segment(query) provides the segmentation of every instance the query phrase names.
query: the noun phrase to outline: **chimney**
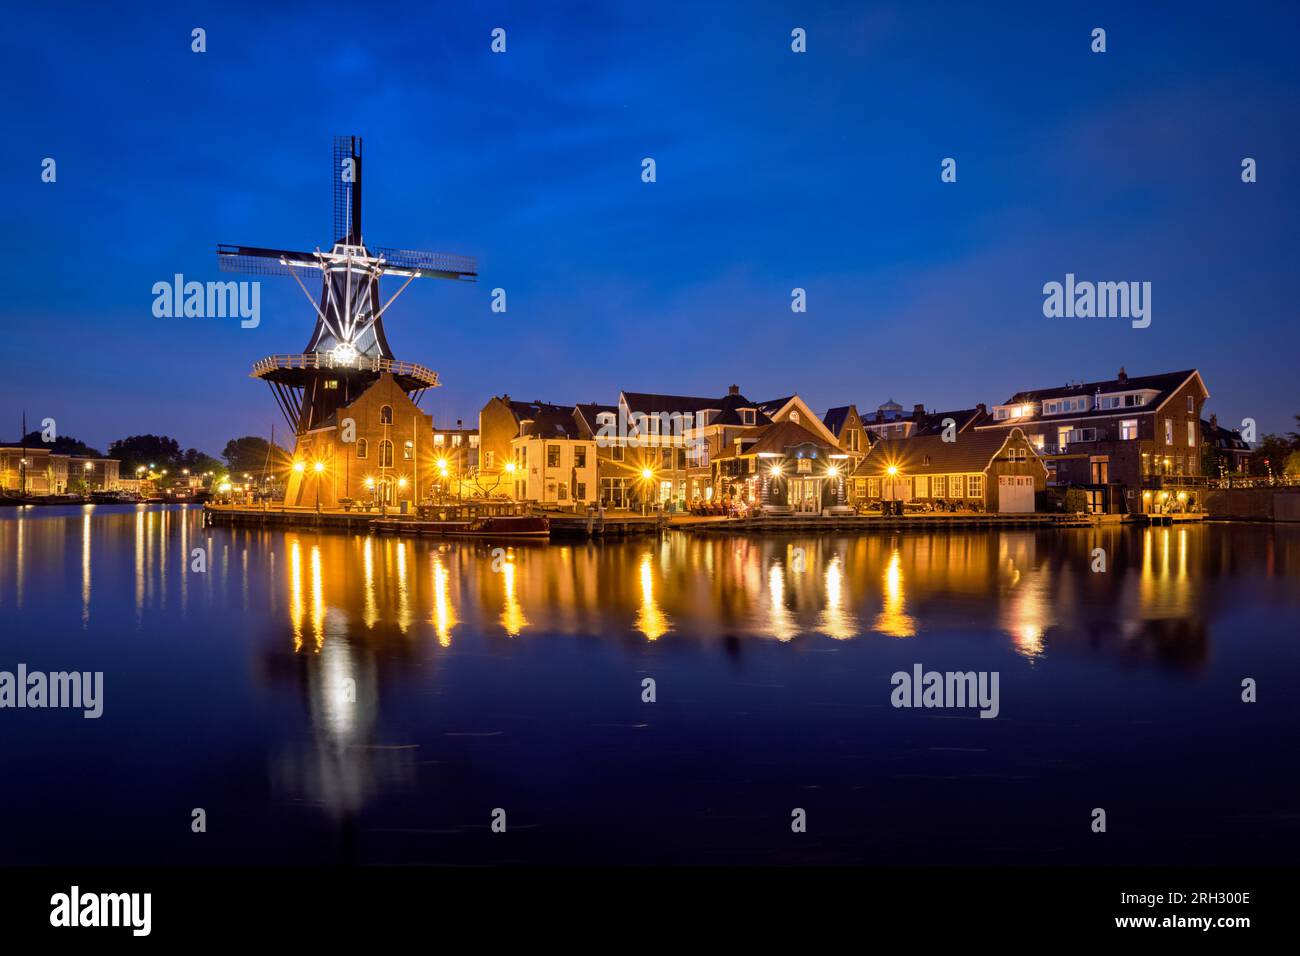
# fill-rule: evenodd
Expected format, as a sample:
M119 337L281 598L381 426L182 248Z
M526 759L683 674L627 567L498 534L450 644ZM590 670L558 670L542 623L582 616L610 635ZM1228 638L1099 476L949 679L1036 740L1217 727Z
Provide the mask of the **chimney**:
M457 419L457 430L463 430L463 419Z
M1217 429L1218 425L1217 418L1217 414L1212 413L1209 419L1209 423L1212 429Z
M976 407L977 411L982 415L987 415L987 408L985 403L978 403Z
M731 384L728 389L728 394L734 396L740 394L739 387L737 384Z
M918 419L925 416L925 408L923 403L914 404L913 411L913 418Z
M1126 384L1128 381L1128 376L1124 367L1121 366L1116 380L1121 384Z

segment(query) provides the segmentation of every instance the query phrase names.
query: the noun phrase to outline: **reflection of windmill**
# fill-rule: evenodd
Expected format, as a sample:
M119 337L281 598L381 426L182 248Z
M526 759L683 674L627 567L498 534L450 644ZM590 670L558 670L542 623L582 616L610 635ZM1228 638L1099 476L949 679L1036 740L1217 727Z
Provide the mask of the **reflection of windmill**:
M361 227L362 171L361 140L358 136L335 137L332 179L335 240L330 251L301 252L240 246L218 245L218 258L222 271L292 276L305 293L318 318L304 353L273 355L256 362L251 375L269 383L291 427L300 436L320 426L332 413L356 399L384 373L389 373L408 396L417 401L425 389L439 385L436 373L420 365L395 360L383 329L382 316L415 277L474 280L478 272L473 258L446 254L365 246ZM299 273L306 270L318 270L323 278L319 304L310 294ZM406 277L399 290L381 304L379 279L386 275Z

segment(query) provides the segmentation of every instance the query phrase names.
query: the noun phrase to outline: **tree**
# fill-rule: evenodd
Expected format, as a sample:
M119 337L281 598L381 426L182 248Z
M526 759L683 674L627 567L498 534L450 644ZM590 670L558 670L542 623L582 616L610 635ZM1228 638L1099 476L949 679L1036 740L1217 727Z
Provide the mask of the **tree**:
M288 457L288 452L278 446L273 449L269 441L257 436L244 436L227 442L221 454L232 474L242 474L246 473L260 475L264 468L283 468Z
M180 462L181 469L188 469L191 475L199 475L209 472L218 473L224 471L225 467L221 461L191 447L185 451L181 457Z
M32 430L18 444L33 448L43 448L57 454L65 454L97 458L104 457L100 451L70 436L60 435L52 442L47 443L42 440L42 433L38 430Z
M1081 488L1071 487L1065 493L1063 499L1063 510L1068 513L1086 513L1089 509L1089 502L1086 494Z
M1281 473L1287 457L1293 449L1291 443L1281 435L1269 434L1262 438L1251 455L1250 464L1250 473L1258 475L1267 474L1270 470L1275 474Z
M177 441L169 437L149 434L129 437L112 442L109 449L109 457L121 460L121 473L123 477L134 477L136 469L141 466L150 467L158 471L167 470L173 473L179 472L181 468L181 452Z

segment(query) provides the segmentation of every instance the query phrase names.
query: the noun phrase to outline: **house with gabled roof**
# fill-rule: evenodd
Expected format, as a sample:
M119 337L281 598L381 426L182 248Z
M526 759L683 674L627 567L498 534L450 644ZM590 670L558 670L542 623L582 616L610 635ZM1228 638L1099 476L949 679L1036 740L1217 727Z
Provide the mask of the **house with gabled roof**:
M490 399L479 413L479 434L478 477L483 481L499 483L503 494L514 478L506 475L506 467L514 458L512 443L522 432L523 426L545 414L570 414L575 406L568 404L559 404L537 400L530 402L514 400L507 393Z
M737 435L729 446L713 459L714 483L718 495L751 508L770 513L830 513L848 509L847 482L850 459L823 427L815 430L807 425L788 418L745 430Z
M1162 511L1171 506L1178 494L1201 485L1201 410L1209 394L1199 372L1194 369L1130 377L1122 366L1115 378L1020 391L992 408L990 420L976 425L976 430L994 432L1020 428L1044 457L1053 485L1080 487L1088 497L1090 509L1098 513L1128 513Z
M829 408L822 418L823 424L836 438L841 449L849 454L855 465L868 452L870 441L870 433L866 431L863 420L854 404Z
M916 404L910 413L904 414L902 406L891 399L878 407L874 417L864 422L864 428L870 433L872 441L882 438L904 438L932 434L939 434L946 430L951 434L961 433L984 421L989 416L985 407L982 403L973 408L942 411L927 411L924 404Z
M953 436L951 441L942 434L879 440L852 473L854 502L870 505L880 501L916 501L936 506L974 508L988 512L1021 513L1037 511L1047 482L1047 470L1040 456L1021 430L1015 429L988 432L972 431Z
M600 495L608 507L639 508L643 504L681 509L714 496L711 461L739 433L771 421L754 403L744 396L734 384L720 397L676 395L622 391L616 406L583 412L583 419L594 418L600 468Z

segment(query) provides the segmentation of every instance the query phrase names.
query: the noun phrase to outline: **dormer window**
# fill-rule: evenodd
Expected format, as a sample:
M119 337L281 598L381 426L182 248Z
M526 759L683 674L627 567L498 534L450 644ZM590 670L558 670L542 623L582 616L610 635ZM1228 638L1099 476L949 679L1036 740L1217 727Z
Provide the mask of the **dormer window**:
M798 410L792 410L789 415L789 420L794 423L798 424L800 421L800 416Z
M746 425L755 425L756 416L756 409L748 408L738 410L742 423Z

